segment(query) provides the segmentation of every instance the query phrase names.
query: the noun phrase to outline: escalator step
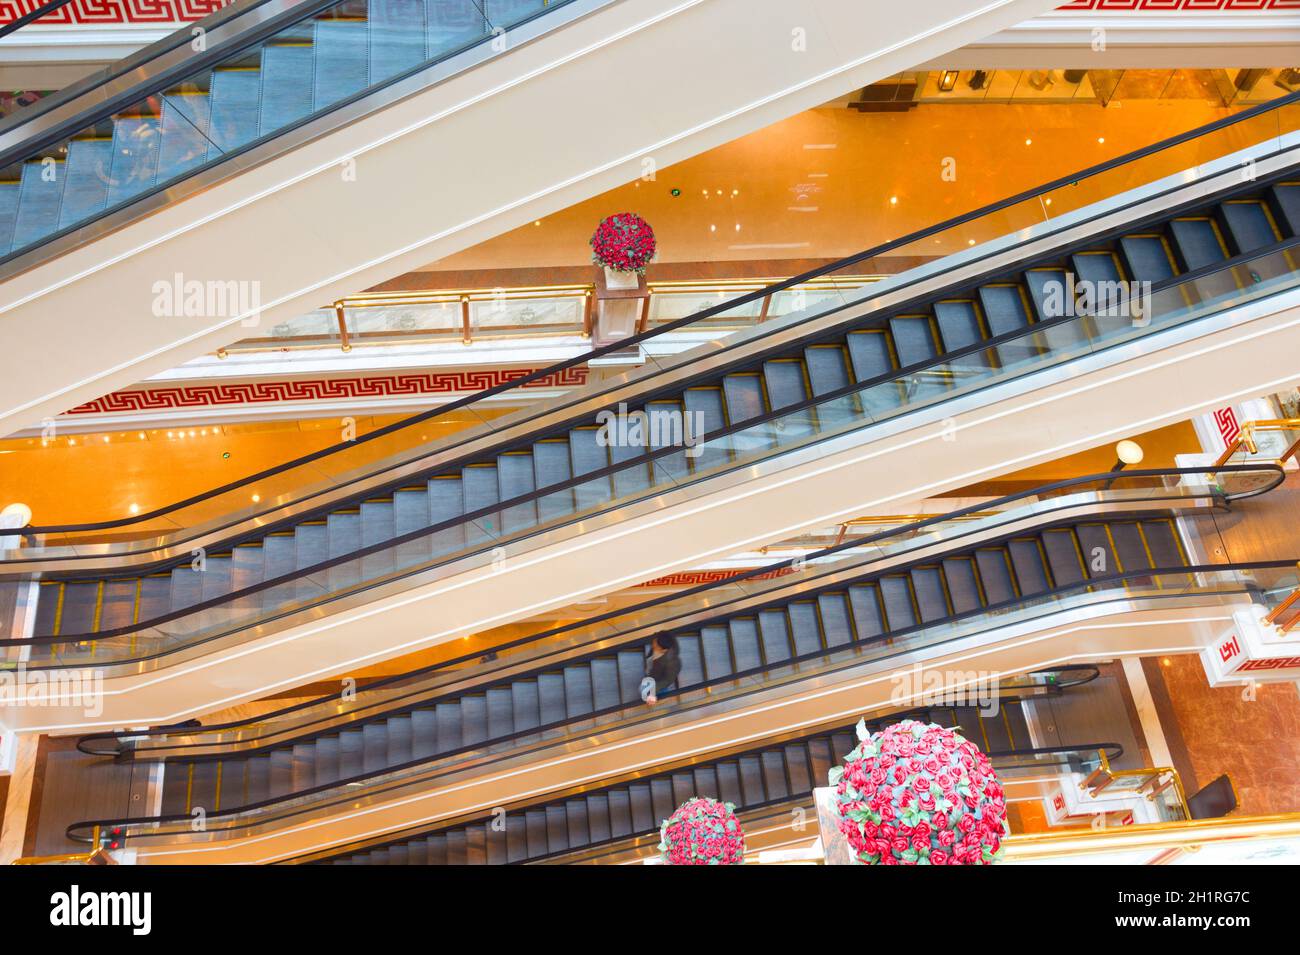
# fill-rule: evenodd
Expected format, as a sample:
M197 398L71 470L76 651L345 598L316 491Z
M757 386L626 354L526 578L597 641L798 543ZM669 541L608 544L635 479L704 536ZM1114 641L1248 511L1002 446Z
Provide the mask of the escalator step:
M513 705L513 687L491 687L486 692L487 720L487 738L493 740L506 738L516 732L515 717Z
M1124 572L1131 572L1153 567L1147 551L1144 538L1136 522L1112 522L1108 525L1115 544L1115 548Z
M437 722L435 712L432 708L422 708L412 711L412 758L418 759L434 755L438 751L437 740Z
M155 152L151 162L143 157L132 156L129 169L123 170L128 177L122 188L125 195L133 195L154 184L155 172L157 183L161 185L203 164L208 159L211 100L206 90L183 88L167 92L163 97L161 119L151 119L152 134L146 142L156 143ZM122 133L120 119L115 122L115 139ZM114 182L122 182L115 164ZM110 206L114 201L113 186L110 186Z
M39 241L52 232L57 219L67 175L65 160L48 157L48 161L26 162L22 164L20 193L14 235L14 248L19 249Z
M430 864L429 853L429 842L427 838L415 839L407 843L408 854L407 855L407 864L414 866L425 866Z
M290 792L298 793L313 787L315 783L316 767L316 748L314 742L294 744L290 750Z
M459 703L449 702L438 702L435 707L437 728L438 752L443 753L452 751L461 747L462 743L461 709Z
M656 827L671 816L676 807L671 779L656 777L649 780L651 804L653 815L652 827Z
M762 768L765 789L768 801L785 798L789 795L789 788L785 773L785 763L783 750L771 750L760 753L760 761Z
M767 411L763 399L763 385L758 375L750 373L746 374L733 373L723 376L723 390L729 423L734 424L762 416Z
M239 758L227 758L222 761L219 790L220 808L224 810L244 806L248 803L247 788L247 760Z
M586 796L586 813L589 839L591 843L600 843L611 839L613 835L611 825L609 802L608 794L598 793Z
M536 728L541 722L539 691L537 682L533 680L522 680L511 683L511 692L513 723L513 732L518 733L525 732Z
M425 5L421 0L386 0L388 2L367 6L367 14L370 30L370 47L368 59L369 74L368 83L372 85L419 66L425 60L427 36Z
M387 848L388 856L387 864L395 866L405 866L410 864L409 859L409 850L407 846L403 844L395 844Z
M716 770L714 766L699 766L694 771L694 791L698 796L707 798L720 799L720 790Z
M259 111L261 87L261 72L254 68L218 68L212 73L210 94L211 110L208 133L209 142L208 159L211 160L244 146L256 138L259 125Z
M1129 266L1129 272L1135 280L1156 283L1173 277L1176 272L1171 252L1164 238L1159 235L1132 235L1123 237L1120 241L1120 247Z
M164 765L162 789L162 813L166 815L187 813L189 808L190 774L190 763L172 762Z
M904 367L930 362L938 355L938 348L929 316L898 316L891 319L889 323L900 367Z
M974 564L971 557L947 558L942 562L944 576L948 587L948 595L953 607L953 613L958 614L976 611L981 605Z
M113 158L113 142L110 136L96 138L74 139L69 143L65 170L67 176L58 217L58 228L75 225L104 209Z
M360 507L361 546L365 548L391 541L395 534L394 504L391 500L363 502ZM370 581L392 573L396 566L391 546L361 558L361 574L363 579Z
M1174 246L1182 261L1186 270L1193 270L1212 265L1227 258L1228 254L1216 225L1210 218L1178 218L1171 222L1169 228L1173 238Z
M792 655L788 618L782 609L760 611L758 617L759 628L762 640L764 656L769 665L779 663L789 659Z
M500 499L504 501L531 494L535 491L533 462L530 454L521 452L500 455L497 459L497 470L500 487ZM537 504L531 501L508 507L502 511L502 531L509 534L532 528L537 524Z
M706 674L710 681L725 677L734 672L730 656L728 633L726 628L719 626L710 626L702 629L701 638Z
M349 20L316 20L313 46L315 53L315 63L313 93L314 107L319 110L335 104L365 88L368 81L368 23Z
M1016 577L1022 595L1026 596L1043 592L1051 589L1038 540L1028 539L1010 540L1008 547Z
M830 769L839 764L832 754L830 739L826 738L819 738L808 741L807 752L812 779L816 786L826 786Z
M548 726L561 723L567 718L564 679L563 673L539 673L538 684L541 725Z
M397 537L429 526L429 510L427 488L399 489L393 495L393 534ZM395 546L393 550L394 568L407 570L427 560L430 555L429 537L425 535Z
M472 865L487 865L486 831L484 825L475 823L465 828L465 864Z
M717 387L701 388L687 388L684 394L684 401L693 440L698 445L703 437L726 427L724 403L721 389ZM695 460L695 471L703 471L723 463L731 458L726 448L707 446L697 452Z
M915 626L917 620L913 604L909 578L901 575L884 575L877 582L885 609L885 613L889 630L895 632Z
M443 832L429 836L426 841L427 847L428 864L436 866L448 865L447 835Z
M1074 527L1081 549L1087 575L1094 578L1120 572L1120 565L1103 524L1081 524Z
M871 640L883 634L885 630L879 593L876 587L871 585L854 585L849 588L849 597L855 628L859 641Z
M270 44L263 49L261 64L262 82L261 105L259 120L259 135L265 136L282 129L309 115L313 108L311 86L302 80L312 74L314 51L310 45Z
M631 784L627 788L632 832L643 832L651 830L656 825L649 784L639 782Z
M763 775L761 762L758 756L753 754L742 755L737 761L744 805L749 806L759 804L765 801L765 794L763 786Z
M685 688L705 682L705 676L700 641L697 635L679 635L677 638L679 657L682 666L678 676L677 683L679 688Z
M1167 520L1145 520L1140 522L1141 528L1154 562L1153 566L1166 568L1180 566L1186 564L1178 544L1172 522Z
M262 803L271 798L270 777L270 756L263 756L250 757L247 761L247 797L242 805L256 805Z
M979 317L974 300L946 300L935 303L934 309L944 352L951 352L977 344L984 340Z
M910 573L921 622L930 623L950 616L941 571L935 567L916 567Z
M611 838L621 838L632 834L634 830L631 803L631 795L629 789L615 789L608 793L610 828Z
M488 720L486 695L468 694L459 699L461 718L461 745L466 747L477 745L488 739Z
M502 534L500 512L489 509L500 502L498 473L495 465L478 464L465 467L461 472L464 497L465 513L480 515L469 520L466 525L467 543L480 545L499 540Z
M388 763L388 752L389 744L387 726L379 721L362 725L362 771L367 774L376 772L385 768Z
M1084 569L1073 532L1069 529L1046 529L1043 534L1043 542L1054 582L1058 587L1080 583L1084 578Z
M272 799L289 795L292 791L292 762L293 758L291 750L277 750L269 753L269 795Z
M819 594L817 601L823 635L826 646L830 648L847 645L853 641L853 633L845 594L839 592Z
M718 797L721 801L730 802L737 806L744 805L744 793L742 788L739 763L732 761L727 761L717 765L716 770L718 789Z
M795 646L796 655L803 657L820 653L823 648L820 624L815 604L807 601L798 601L787 605L786 611L789 618Z
M688 770L673 773L671 779L672 801L675 808L696 795L694 774Z
M339 779L351 779L365 773L365 743L363 729L357 728L342 731L339 735Z
M570 464L573 476L577 477L608 467L610 463L606 448L598 444L598 428L577 428L569 433ZM611 499L612 494L610 478L604 476L574 487L575 506L580 511L595 507Z
M320 786L336 783L339 779L340 751L340 740L338 736L321 736L314 741L315 750L313 786Z
M446 832L446 864L450 866L468 865L467 836L465 829L456 829Z
M486 865L505 865L509 860L509 851L506 831L493 815L493 819L484 825L484 830L486 845Z
M596 711L605 711L617 708L621 702L617 659L613 657L601 657L590 661L590 674L594 707Z
M999 337L1017 332L1028 327L1030 323L1025 299L1021 286L1013 283L992 283L980 287L978 292L980 303L989 326L990 337Z
M515 813L507 816L505 822L506 845L507 849L507 861L513 863L525 861L529 856L527 821L523 814Z
M567 815L563 806L547 805L545 809L546 829L546 837L548 852L552 854L569 850L568 829L568 822Z
M569 799L564 806L567 824L567 840L570 848L577 849L584 847L591 842L589 823L587 815L587 805L585 799Z
M546 440L533 445L534 482L537 487L542 488L567 481L572 476L568 442L561 440ZM572 488L547 494L538 500L539 519L544 521L569 515L574 511L574 498Z
M431 526L438 526L457 519L464 513L463 487L459 475L430 478L427 484ZM466 545L467 539L465 525L456 523L428 536L432 556L438 557L460 552Z
M632 703L640 700L639 685L645 674L645 653L641 650L620 650L617 655L622 703Z
M1269 190L1272 208L1279 221L1278 223L1288 237L1300 236L1300 183L1278 183Z
M491 30L484 19L483 0L439 0L428 5L428 47L431 58L445 54L470 41L480 37Z
M386 768L392 768L410 762L413 758L413 733L412 718L409 714L390 718L386 721L388 744Z
M593 708L593 695L590 669L584 664L566 667L563 672L565 704L568 720L589 714Z
M732 619L728 626L734 659L736 673L761 669L763 664L759 648L757 621L751 617Z
M996 606L1012 601L1016 598L1007 552L1001 548L983 548L976 551L975 558L985 596L986 604Z

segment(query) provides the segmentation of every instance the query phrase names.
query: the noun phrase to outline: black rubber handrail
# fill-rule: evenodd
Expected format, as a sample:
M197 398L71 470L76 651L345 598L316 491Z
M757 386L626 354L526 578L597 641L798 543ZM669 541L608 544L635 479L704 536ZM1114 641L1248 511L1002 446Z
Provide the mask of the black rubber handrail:
M998 201L808 271L627 338L590 351L376 429L353 440L338 443L165 506L138 515L106 521L27 527L24 534L105 530L143 523L285 472L463 408L471 404L535 382L619 350L628 348L811 280L832 273L1010 207L1049 192L1080 181L1300 101L1300 91L1293 93L1157 142ZM360 476L349 483L368 479Z
M905 380L975 354L1077 322L1086 322L1095 315L1065 315L996 336L865 380L846 385L700 436L703 443L746 431L881 385ZM460 525L514 506L531 503L550 494L563 491L682 452L679 446L665 446L527 493L338 557L297 573L313 572ZM368 488L354 498L334 500L206 548L210 552L220 552L248 541L262 540L276 531L298 525L369 498L410 484L421 476L454 470L464 463L480 460L487 451L471 452L416 474L406 475L388 485ZM1247 265L1264 257L1300 247L1300 235L1265 249L1239 255L1189 271L1152 285L1151 296L1210 275ZM103 577L136 577L190 562L187 554L103 573ZM555 425L512 438L507 442L511 447L539 439L555 430ZM77 569L43 574L45 579L83 579ZM187 612L209 608L232 598L230 594L187 608ZM7 562L11 569L42 560L39 556ZM41 529L29 526L16 532L27 538L40 533ZM260 583L244 592L251 593L286 581ZM152 621L160 624L176 617L168 615ZM0 562L0 580L7 575L4 562ZM895 309L907 309L910 299L896 305ZM1104 343L1100 351L1119 343ZM1026 369L1026 375L1038 369Z
M60 9L74 0L51 0L45 4L31 11L0 27L0 38L7 36L36 21Z

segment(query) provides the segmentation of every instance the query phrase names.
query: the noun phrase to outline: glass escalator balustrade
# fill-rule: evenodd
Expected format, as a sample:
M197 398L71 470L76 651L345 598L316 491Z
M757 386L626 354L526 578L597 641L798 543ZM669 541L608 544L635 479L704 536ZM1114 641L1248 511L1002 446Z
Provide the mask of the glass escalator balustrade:
M163 189L197 171L429 63L435 62L539 13L565 5L568 0L345 0L282 29L270 38L147 95L72 136L47 144L0 172L0 259L31 249L55 235L81 226L142 196Z

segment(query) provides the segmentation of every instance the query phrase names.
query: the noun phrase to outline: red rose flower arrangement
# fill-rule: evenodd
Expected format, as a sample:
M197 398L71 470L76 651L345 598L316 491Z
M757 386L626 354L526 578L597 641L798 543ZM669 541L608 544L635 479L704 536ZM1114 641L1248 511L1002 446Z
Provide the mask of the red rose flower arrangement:
M856 727L860 745L830 775L841 817L840 828L860 862L868 864L937 865L988 865L1001 859L1006 808L1004 793L987 757L973 744L954 731L908 719L870 735L862 721Z
M606 217L599 225L590 241L593 251L593 262L612 270L642 273L655 254L656 244L653 230L644 219L634 213L620 213Z
M661 827L661 842L659 847L663 861L669 865L734 865L743 863L744 836L731 804L704 797L697 797L685 801Z

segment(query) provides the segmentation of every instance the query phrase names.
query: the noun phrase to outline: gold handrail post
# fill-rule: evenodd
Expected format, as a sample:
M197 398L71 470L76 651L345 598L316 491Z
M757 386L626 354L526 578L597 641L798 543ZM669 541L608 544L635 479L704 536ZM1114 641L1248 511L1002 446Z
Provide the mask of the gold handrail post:
M339 332L341 351L345 353L351 352L351 347L349 335L346 325L345 305L343 300L337 300L334 305Z
M462 339L464 344L468 345L472 343L471 323L470 314L470 299L468 295L462 295L460 299L461 303L462 321Z

